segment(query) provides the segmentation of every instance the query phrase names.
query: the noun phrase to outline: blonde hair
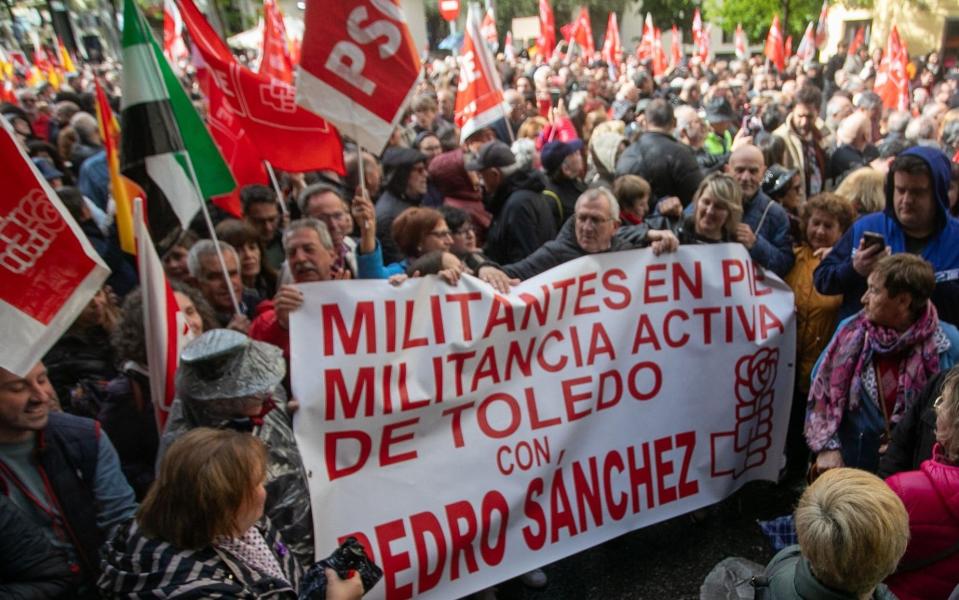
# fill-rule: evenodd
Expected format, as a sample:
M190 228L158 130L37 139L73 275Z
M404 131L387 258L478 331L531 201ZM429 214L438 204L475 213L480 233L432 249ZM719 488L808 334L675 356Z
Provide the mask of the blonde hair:
M694 215L698 207L699 198L707 191L727 210L729 214L723 227L728 236L732 237L735 233L737 227L741 221L743 210L743 194L741 186L732 176L721 172L715 172L704 178L694 195L693 202L693 209Z
M907 512L900 498L878 477L865 471L849 468L837 468L825 472L801 496L795 512L795 523L802 555L809 561L813 573L820 582L840 591L861 596L871 593L878 584L894 571L907 546L909 537L909 522Z
M182 435L170 446L159 467L157 477L137 513L137 523L148 536L165 541L180 549L198 549L210 545L216 537L234 533L237 514L245 504L252 501L256 488L265 478L267 466L267 455L265 446L259 439L249 434L231 430L196 428Z
M940 444L946 460L953 464L959 464L959 369L952 369L946 376L941 391L941 400L936 410L937 416L937 440ZM938 424L940 420L944 425L944 431L940 431Z
M885 194L885 175L869 167L862 167L849 174L841 183L835 191L837 195L841 196L851 203L860 216L866 214L883 211L886 203Z
M550 122L542 116L534 116L526 119L520 127L517 133L517 138L526 138L535 139L545 128Z

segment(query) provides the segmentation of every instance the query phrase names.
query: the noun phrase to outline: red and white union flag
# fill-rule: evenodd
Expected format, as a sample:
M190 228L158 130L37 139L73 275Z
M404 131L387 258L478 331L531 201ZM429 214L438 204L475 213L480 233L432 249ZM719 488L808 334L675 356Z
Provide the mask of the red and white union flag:
M15 140L14 133L5 120L0 119L0 162L4 167L0 172L0 186L5 191L0 196L0 329L3 339L0 349L0 367L20 375L27 373L68 328L105 281L110 272L66 209Z
M420 75L420 61L398 0L357 0L349 2L307 2L300 69L297 80L296 102L334 124L343 135L353 138L362 146L377 155L382 151L411 98Z

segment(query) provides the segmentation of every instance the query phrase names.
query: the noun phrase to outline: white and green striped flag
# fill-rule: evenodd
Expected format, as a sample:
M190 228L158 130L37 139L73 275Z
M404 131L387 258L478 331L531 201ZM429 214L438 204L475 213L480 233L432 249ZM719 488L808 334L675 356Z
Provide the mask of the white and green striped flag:
M152 35L146 22L132 0L124 0L122 129L121 150L121 169L124 175L138 183L147 194L146 213L152 239L161 244L179 227L186 228L197 212L203 199L229 193L236 187L235 180L204 124Z

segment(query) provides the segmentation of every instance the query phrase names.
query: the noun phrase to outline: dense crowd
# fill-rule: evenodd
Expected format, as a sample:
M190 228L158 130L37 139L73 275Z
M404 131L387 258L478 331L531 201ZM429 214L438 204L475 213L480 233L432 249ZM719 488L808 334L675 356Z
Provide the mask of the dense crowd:
M917 58L907 110L888 110L873 90L880 54L841 48L826 64L791 62L781 74L758 59L700 62L695 57L660 77L631 55L618 68L601 62L498 58L506 117L461 139L454 114L458 71L453 57L430 60L404 119L379 157L343 142L346 172L279 173L278 186L254 184L241 189L242 217L213 211L224 267L202 221L157 248L194 339L181 352L175 400L164 431L158 431L147 366L142 304L134 259L119 250L104 149L93 108L92 77L100 76L114 102L120 98L115 65L86 65L61 88L21 86L2 111L33 161L111 270L109 280L63 337L24 378L0 369L1 591L25 597L296 597L316 561L307 477L291 428L297 402L289 394L290 316L304 301L297 284L338 279L386 279L400 287L407 278L437 275L452 285L471 274L506 294L518 282L585 255L644 248L661 255L687 244L741 243L755 263L782 278L795 292L798 336L797 372L782 479L814 481L799 501L794 520L799 543L778 553L759 582L775 598L947 598L959 584L959 296L959 70L942 65L936 53ZM358 598L363 591L358 575L344 579L327 569L326 598ZM201 110L204 102L189 68L182 78ZM539 569L522 576L534 588L547 584Z

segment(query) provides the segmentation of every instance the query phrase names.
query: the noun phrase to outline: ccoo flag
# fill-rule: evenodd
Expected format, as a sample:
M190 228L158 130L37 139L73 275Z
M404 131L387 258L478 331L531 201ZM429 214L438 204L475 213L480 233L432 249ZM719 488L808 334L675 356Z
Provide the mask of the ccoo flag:
M147 219L153 240L160 244L179 227L186 228L199 210L202 199L229 193L236 185L231 173L205 126L152 36L145 21L132 0L125 0L123 34L122 38L124 67L122 108L121 167L122 173L143 187L147 197Z

